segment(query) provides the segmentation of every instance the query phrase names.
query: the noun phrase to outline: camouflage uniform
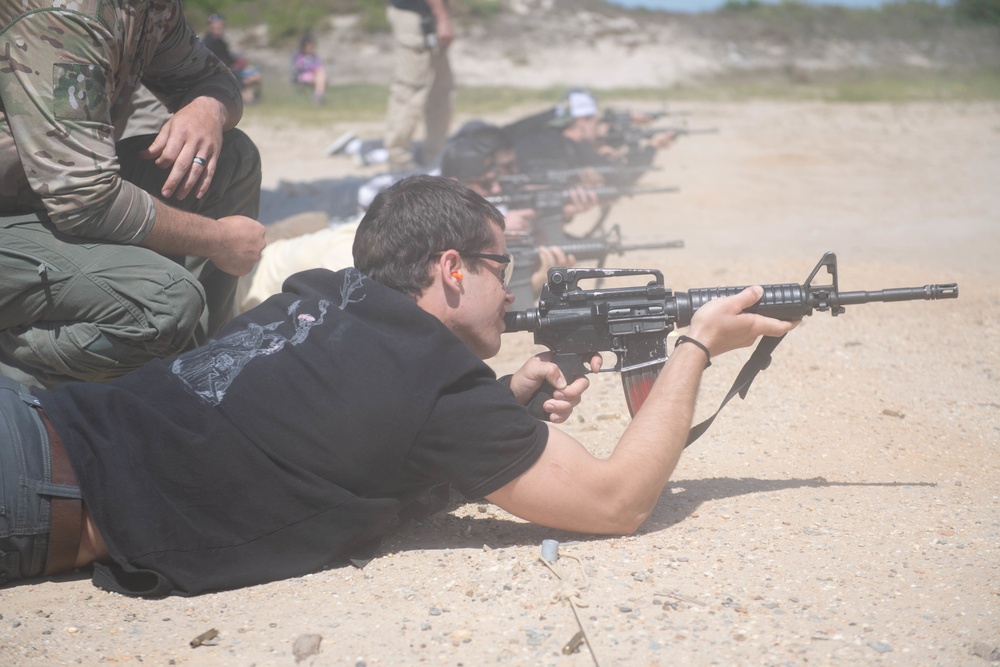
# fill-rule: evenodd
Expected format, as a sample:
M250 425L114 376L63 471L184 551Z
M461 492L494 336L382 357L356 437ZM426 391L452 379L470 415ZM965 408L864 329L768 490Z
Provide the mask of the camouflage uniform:
M179 0L21 0L0 3L3 30L0 34L0 372L28 385L47 386L70 380L103 381L139 366L152 358L168 356L203 340L230 318L237 277L220 272L205 258L167 258L139 245L156 221L153 194L159 192L169 172L136 155L153 140L152 134L115 143L125 128L130 98L141 81L174 112L201 95L221 99L231 111L242 113L242 97L232 73L198 41L183 17ZM238 214L256 218L259 204L260 158L250 139L237 130L227 131L212 187L200 201L192 195L169 205L213 218Z

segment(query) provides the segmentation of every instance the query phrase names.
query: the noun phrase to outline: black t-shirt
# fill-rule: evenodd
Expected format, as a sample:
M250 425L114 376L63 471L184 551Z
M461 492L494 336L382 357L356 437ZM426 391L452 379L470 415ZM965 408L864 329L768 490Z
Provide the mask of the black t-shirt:
M533 173L550 169L574 169L587 167L604 166L612 164L608 159L598 153L592 144L585 142L576 142L564 136L560 127L549 127L536 132L523 134L515 140L515 149L519 168L522 173Z
M321 269L296 274L286 281L284 291L233 321L206 345L170 360L155 362L107 384L72 383L39 394L44 409L63 438L89 508L118 567L95 573L95 584L146 594L193 593L253 584L312 572L345 560L389 531L401 509L439 483L447 483L470 499L489 495L527 470L543 452L547 438L547 425L531 417L490 369L438 320L405 296L350 269L335 273Z

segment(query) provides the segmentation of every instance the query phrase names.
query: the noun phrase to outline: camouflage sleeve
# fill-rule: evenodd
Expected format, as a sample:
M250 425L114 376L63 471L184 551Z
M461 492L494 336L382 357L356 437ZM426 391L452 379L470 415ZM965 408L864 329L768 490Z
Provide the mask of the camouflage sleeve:
M242 115L242 99L235 76L196 37L184 19L179 2L151 6L148 30L142 31L142 16L123 4L84 2L78 12L40 2L31 4L46 8L25 12L9 23L0 35L0 102L28 184L57 229L72 236L138 245L155 223L156 207L152 195L121 178L115 149L116 123L124 124L125 103L141 78L174 112L198 96L208 95L220 100L229 109L229 129Z
M235 126L243 112L243 101L238 82L228 67L198 39L179 10L171 17L169 25L165 26L156 51L143 76L143 83L161 99L172 113L198 96L209 96L220 100L230 112L230 126Z
M51 221L65 234L135 245L145 237L155 220L155 203L151 195L120 178L111 114L115 85L114 74L120 54L115 48L116 36L94 17L70 11L37 11L25 14L7 28L0 39L0 99L29 187L40 199Z

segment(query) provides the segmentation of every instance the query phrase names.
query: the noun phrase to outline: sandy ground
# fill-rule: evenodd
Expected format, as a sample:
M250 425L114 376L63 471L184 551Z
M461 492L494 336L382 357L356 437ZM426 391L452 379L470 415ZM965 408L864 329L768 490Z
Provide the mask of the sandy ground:
M0 665L49 665L121 662L163 665L587 665L983 665L1000 662L1000 299L1000 106L993 104L832 105L764 103L686 105L693 125L719 126L720 134L684 138L658 158L662 170L644 176L644 185L679 185L680 193L623 200L611 214L629 240L684 238L686 249L637 252L616 260L615 265L663 269L671 288L803 281L825 250L838 252L841 289L854 290L958 282L959 300L854 306L838 319L817 313L786 339L745 400L731 403L710 431L685 454L657 509L636 535L610 539L561 533L525 524L481 501L463 505L392 536L365 569L340 568L293 580L187 599L137 600L102 592L91 586L87 572L0 589ZM321 149L347 127L308 130L251 119L243 125L262 148L267 189L281 181L334 177L354 170L345 158L324 158ZM597 454L607 456L628 420L617 375L595 377L585 403L566 428ZM714 411L747 354L718 358L703 379L699 415ZM494 366L507 373L534 349L527 334L510 335ZM538 559L543 538L560 541L560 557L550 570ZM591 643L568 656L560 652L580 623ZM219 636L195 649L188 642L212 628Z

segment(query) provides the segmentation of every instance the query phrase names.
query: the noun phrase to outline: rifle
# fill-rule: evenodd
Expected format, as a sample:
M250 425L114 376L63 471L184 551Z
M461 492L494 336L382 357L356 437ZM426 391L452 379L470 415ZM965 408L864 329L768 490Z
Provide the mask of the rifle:
M484 197L488 202L496 206L504 205L511 209L533 209L541 216L563 211L563 206L572 203L571 190L559 188L541 188L539 189L520 189L514 192ZM608 202L626 196L632 196L646 194L679 192L679 187L657 187L651 188L605 185L592 187L580 186L595 194L601 202Z
M635 114L631 111L608 108L602 115L601 122L607 125L612 132L628 130L637 126L646 124L667 116L673 116L678 117L691 115L689 113L683 112L654 111L638 112L647 119L645 122L636 122L635 118Z
M635 115L632 111L609 108L607 108L601 117L601 121L613 126L623 126L635 124ZM660 111L644 111L639 113L651 121L656 120L669 115L678 115L662 110Z
M602 239L575 239L555 245L567 255L573 255L577 261L597 260L602 264L609 254L622 255L630 251L650 249L684 248L684 240L678 240L632 243L622 243L620 228L615 224ZM539 246L530 240L526 234L507 234L507 251L513 257L513 272L509 285L517 303L534 303L536 295L531 283L531 276L540 267Z
M529 173L507 174L499 176L496 180L505 188L518 188L530 185L536 185L545 186L550 188L577 184L582 174L588 171L592 171L603 176L616 177L633 177L637 178L649 171L659 169L650 165L634 166L599 165L599 166L562 169L548 169L541 171Z
M685 127L662 127L640 128L629 127L625 128L611 128L600 140L611 146L620 146L627 145L631 147L637 146L642 140L651 138L661 133L670 132L680 136L700 134L714 134L719 132L719 128L699 128L693 129Z
M737 294L746 287L702 288L679 293L665 288L662 273L657 270L635 269L590 269L552 268L537 308L508 312L505 317L506 332L534 331L534 341L552 350L554 360L570 382L588 372L581 357L608 350L618 357L615 366L600 372L620 371L630 415L634 416L643 403L668 356L666 348L667 336L674 328L688 326L696 310L712 299ZM794 321L818 311L837 316L845 311L844 306L873 302L949 299L958 298L958 284L933 284L920 287L844 292L839 290L836 255L827 251L803 284L765 284L762 299L747 311L787 321ZM741 372L719 410L736 394L744 398L754 377L770 363L770 354L782 338L764 337ZM653 276L654 280L643 286L586 290L577 287L580 280L624 276ZM691 430L687 444L691 443L708 428L717 413ZM830 275L830 284L814 284L817 275L824 267Z
M495 206L505 206L509 209L533 209L537 215L535 228L541 232L537 236L539 240L549 244L565 242L571 239L562 230L562 209L567 204L572 203L571 189L523 189L510 193L484 197L487 201ZM646 194L678 192L679 188L675 187L645 188L604 185L584 188L596 195L601 203L607 203L624 196L632 196Z

